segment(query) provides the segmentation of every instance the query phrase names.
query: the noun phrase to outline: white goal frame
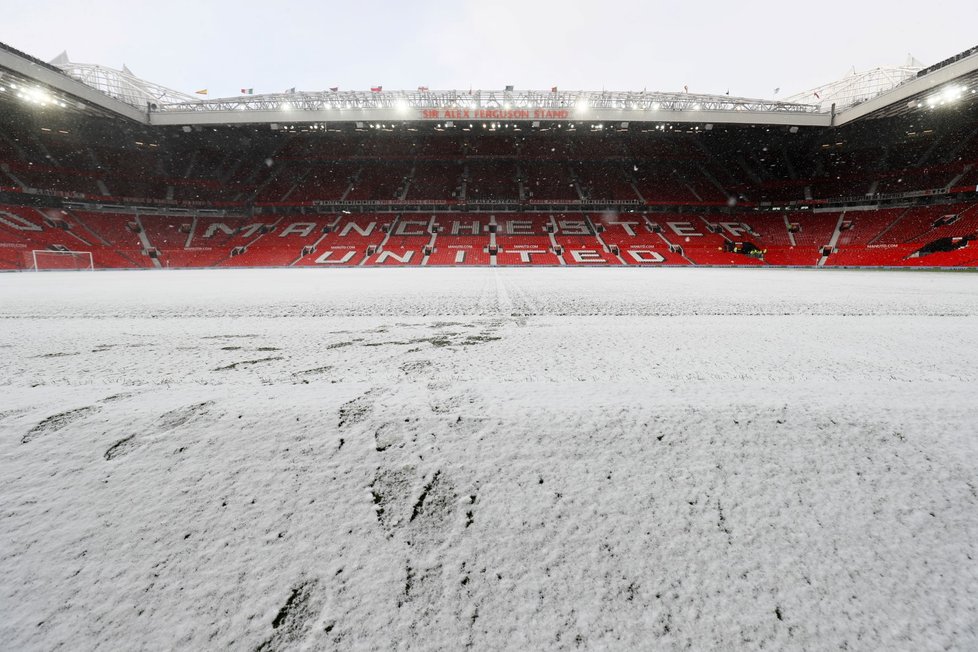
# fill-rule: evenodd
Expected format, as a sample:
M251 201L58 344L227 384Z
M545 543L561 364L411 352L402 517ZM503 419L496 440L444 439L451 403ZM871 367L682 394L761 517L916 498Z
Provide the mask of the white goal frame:
M48 268L43 268L38 266L38 254L57 256L69 256L73 258L78 257L83 259L87 256L87 266L81 266L73 268L75 271L82 270L94 270L93 257L91 251L66 251L44 250L32 250L33 267L34 271L64 271L71 268L54 267Z

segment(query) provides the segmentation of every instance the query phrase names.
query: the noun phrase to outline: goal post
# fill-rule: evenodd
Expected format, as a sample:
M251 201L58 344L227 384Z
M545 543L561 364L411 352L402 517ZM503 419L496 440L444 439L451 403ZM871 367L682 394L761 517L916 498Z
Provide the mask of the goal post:
M87 251L32 250L33 270L38 271L63 270L94 270L92 253Z

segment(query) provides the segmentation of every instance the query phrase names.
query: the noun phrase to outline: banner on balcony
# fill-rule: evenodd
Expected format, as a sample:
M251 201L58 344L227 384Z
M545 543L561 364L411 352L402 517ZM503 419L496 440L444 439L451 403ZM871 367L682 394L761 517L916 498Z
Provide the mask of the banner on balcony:
M509 109L499 108L435 108L420 110L420 118L426 120L572 120L572 112L568 109L540 108L513 108Z

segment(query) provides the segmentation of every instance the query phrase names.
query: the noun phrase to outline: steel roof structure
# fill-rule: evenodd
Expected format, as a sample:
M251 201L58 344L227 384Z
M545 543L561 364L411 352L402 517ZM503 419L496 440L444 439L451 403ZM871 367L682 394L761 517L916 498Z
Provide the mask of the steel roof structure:
M504 90L462 92L454 90L422 91L334 92L305 92L235 97L160 105L150 118L157 124L203 124L252 122L257 114L265 121L287 123L305 119L319 122L342 121L402 121L407 120L444 121L575 121L579 120L640 122L648 121L701 122L766 122L786 124L818 124L817 106L746 98L683 93Z
M63 53L49 63L63 71L67 75L87 85L97 89L109 96L141 109L154 105L177 104L194 100L193 96L142 79L133 74L125 65L119 70L100 65L78 63L70 61L66 52Z
M777 125L797 127L834 127L857 119L881 117L932 107L950 99L970 99L978 85L978 48L973 48L923 71L913 59L900 67L881 68L853 74L841 80L780 101L704 94L659 92L595 91L480 90L352 91L308 91L209 99L200 98L140 79L124 66L120 71L100 65L72 63L64 53L48 64L0 43L0 77L14 75L57 99L57 105L87 105L146 124L166 126L323 123L428 122L553 122L666 123Z
M783 101L797 103L809 102L816 104L820 111L829 111L834 104L838 113L850 107L876 97L916 77L918 72L923 68L922 64L909 56L907 62L901 66L887 66L874 68L866 71L858 72L854 69L848 74L839 80L789 96Z

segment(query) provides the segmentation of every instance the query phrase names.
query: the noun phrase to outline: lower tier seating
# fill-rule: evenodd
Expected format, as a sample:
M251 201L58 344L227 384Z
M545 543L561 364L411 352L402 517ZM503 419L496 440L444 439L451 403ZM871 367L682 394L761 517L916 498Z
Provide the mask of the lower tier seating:
M765 266L962 266L978 266L978 203L932 206L823 212L665 213L590 214L586 213L407 213L222 216L212 214L176 215L77 210L0 205L0 269L119 268L402 265L458 266L599 265L663 266L684 265Z

